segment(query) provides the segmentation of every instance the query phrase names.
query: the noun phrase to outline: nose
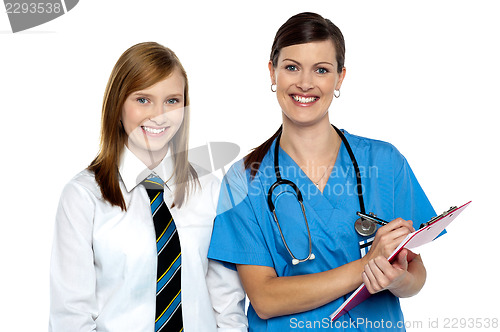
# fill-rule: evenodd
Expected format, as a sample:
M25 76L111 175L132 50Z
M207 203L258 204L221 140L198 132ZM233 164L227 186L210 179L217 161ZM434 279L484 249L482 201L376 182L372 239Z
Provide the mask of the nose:
M163 103L161 103L153 106L149 115L150 120L157 124L157 125L161 125L165 123L166 119L165 112L166 114L166 105Z
M307 91L313 88L314 86L313 76L312 73L306 71L302 71L300 75L299 80L297 84L297 87L304 91Z

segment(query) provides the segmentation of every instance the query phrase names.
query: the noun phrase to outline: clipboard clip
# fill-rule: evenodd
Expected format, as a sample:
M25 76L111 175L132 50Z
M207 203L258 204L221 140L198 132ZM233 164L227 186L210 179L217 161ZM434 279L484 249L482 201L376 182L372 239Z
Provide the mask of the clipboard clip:
M451 213L457 209L457 206L452 206L451 208L441 214L436 216L432 218L427 222L420 225L419 229L421 229L428 226L432 224L438 220L442 218Z

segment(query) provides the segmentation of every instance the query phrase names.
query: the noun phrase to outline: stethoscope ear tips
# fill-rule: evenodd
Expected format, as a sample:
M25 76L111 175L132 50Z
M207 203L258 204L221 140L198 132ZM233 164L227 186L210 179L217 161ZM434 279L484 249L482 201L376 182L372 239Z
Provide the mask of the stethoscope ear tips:
M292 264L295 265L299 264L299 260L295 258L293 259L292 260Z
M315 256L312 252L309 258L309 260L314 260L315 258Z

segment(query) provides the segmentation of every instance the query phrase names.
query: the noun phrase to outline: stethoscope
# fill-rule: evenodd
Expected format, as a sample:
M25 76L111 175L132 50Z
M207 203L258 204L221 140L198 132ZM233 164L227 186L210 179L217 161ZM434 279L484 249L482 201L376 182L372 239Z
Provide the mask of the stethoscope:
M282 178L279 168L279 146L281 135L281 131L277 137L274 152L274 165L276 177L276 181L271 186L267 194L268 206L278 227L281 238L286 249L292 258L292 264L296 265L302 262L315 259L315 256L312 252L312 240L304 205L301 191L295 183L289 180ZM308 256L302 259L297 258L292 252L286 241L276 214L275 206L272 199L274 190L281 185L289 185L294 191L302 212L306 227L308 236L308 243L309 247ZM332 125L344 144L349 155L355 171L357 184L356 189L360 207L360 211L357 215L366 215L362 190L361 175L358 165L351 148L347 140L342 132L334 126ZM359 218L354 225L356 232L362 236L369 236L375 233L377 228L374 221L363 218ZM285 190L276 195L276 199L285 192Z

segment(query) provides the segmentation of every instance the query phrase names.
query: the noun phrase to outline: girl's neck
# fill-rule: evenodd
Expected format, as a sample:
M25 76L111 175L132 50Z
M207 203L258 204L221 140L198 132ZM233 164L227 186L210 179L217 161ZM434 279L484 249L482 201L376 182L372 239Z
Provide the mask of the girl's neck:
M157 167L162 161L168 152L168 144L165 149L162 149L158 151L151 151L147 150L128 144L126 145L132 153L140 160L151 170Z

